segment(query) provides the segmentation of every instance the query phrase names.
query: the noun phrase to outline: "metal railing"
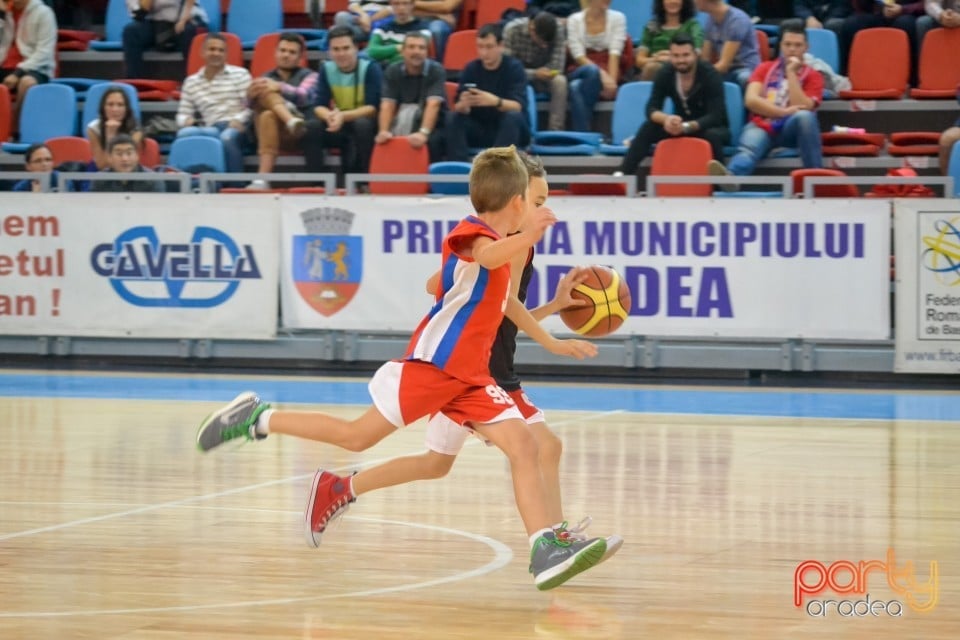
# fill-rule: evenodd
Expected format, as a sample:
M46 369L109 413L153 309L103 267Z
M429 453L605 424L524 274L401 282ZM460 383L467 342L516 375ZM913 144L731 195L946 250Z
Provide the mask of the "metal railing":
M691 176L659 175L649 175L646 180L646 193L648 197L656 197L656 186L662 184L677 184L690 185L697 184L720 185L734 185L738 187L744 184L753 185L774 185L780 187L783 197L788 198L793 197L792 177L788 176L709 176L701 175Z
M178 183L180 193L190 193L191 174L181 173L167 173L148 171L144 172L58 172L58 187L61 192L65 191L68 181L109 182L124 181L157 182L174 182Z
M955 198L954 179L949 176L905 176L901 177L885 176L809 176L804 178L803 198L813 198L816 185L842 185L846 184L859 185L934 185L941 186L944 190L943 198Z

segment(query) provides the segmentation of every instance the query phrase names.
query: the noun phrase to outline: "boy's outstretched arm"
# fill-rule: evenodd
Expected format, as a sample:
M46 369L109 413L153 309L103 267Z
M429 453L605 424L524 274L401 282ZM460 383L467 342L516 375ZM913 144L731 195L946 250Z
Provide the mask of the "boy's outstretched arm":
M585 267L574 267L564 275L558 284L554 297L546 303L530 311L531 315L539 322L545 318L565 308L583 306L589 303L585 299L572 297L572 292L575 287L585 281L589 275L589 269Z
M573 339L560 340L554 337L541 327L539 323L516 297L512 295L507 300L505 315L520 329L551 353L557 355L568 356L581 360L587 357L594 357L598 353L595 345L585 340Z
M552 211L545 207L541 207L531 214L528 227L524 231L495 240L485 237L478 237L471 246L470 255L481 266L487 269L495 269L506 263L518 252L525 252L540 240L547 228L556 223L556 217Z

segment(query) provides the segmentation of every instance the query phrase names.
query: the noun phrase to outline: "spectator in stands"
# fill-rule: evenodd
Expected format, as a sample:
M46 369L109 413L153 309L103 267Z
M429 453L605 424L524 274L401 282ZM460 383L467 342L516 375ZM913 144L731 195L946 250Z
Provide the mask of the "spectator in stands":
M50 180L50 187L53 192L57 190L57 175L54 169L54 162L51 150L44 143L35 143L28 148L24 156L25 160L25 171L41 173L51 173ZM24 179L15 183L12 190L18 192L42 192L40 181L29 179Z
M642 161L649 153L652 145L670 137L687 136L705 139L711 144L714 158L723 161L723 146L728 143L730 136L725 107L723 81L720 75L711 64L699 59L693 39L689 33L675 32L669 47L670 61L658 73L653 82L651 96L646 106L647 119L633 138L618 173L625 175L637 174ZM664 106L668 97L674 102L674 113L669 115Z
M377 127L376 116L383 89L383 73L379 64L359 57L354 32L340 25L329 31L328 38L330 59L321 64L315 95L312 102L315 106L302 141L308 172L320 172L324 170L326 148L341 148L341 173L367 173Z
M365 0L361 2L350 2L346 11L340 11L335 14L333 26L348 26L354 33L355 40L359 42L368 40L372 30L372 23L388 18L392 15L389 0Z
M445 84L445 71L439 63L428 58L429 36L421 32L410 32L405 37L402 48L403 60L389 66L386 70L378 120L378 132L374 141L380 145L395 136L407 136L412 147L417 148L427 145L432 163L443 158L444 142L442 129L446 101Z
M528 0L527 5L527 13L531 18L541 11L546 11L559 18L566 18L576 12L581 10L580 0Z
M699 8L709 14L704 43L701 55L704 60L713 63L725 81L735 82L742 87L746 86L754 70L760 62L757 38L751 17L741 10L730 6L723 0L698 0Z
M852 0L854 13L846 18L841 27L839 41L841 60L841 74L846 75L850 49L856 33L864 29L876 27L890 27L900 29L906 33L909 40L912 59L911 84L915 84L916 76L916 62L919 51L917 37L917 18L925 14L924 0L891 0L887 2L875 0Z
M917 19L917 48L922 48L923 40L927 32L934 28L960 28L960 0L926 0L924 4L926 14Z
M568 84L564 72L566 57L566 29L551 12L542 11L532 18L519 18L508 23L504 29L503 40L505 54L516 57L525 67L528 79L537 92L547 92L550 96L548 126L549 130L562 130L565 124L567 105Z
M632 61L623 60L622 56L626 41L626 17L623 13L609 9L610 0L583 0L584 10L571 15L567 22L568 44L569 52L577 67L568 75L569 103L572 129L580 131L590 131L594 108L599 99L614 100L624 70L620 63L626 63L628 71Z
M795 18L794 9L794 0L727 0L730 5L739 9L750 15L755 24L778 26L785 20Z
M154 173L140 165L138 146L130 135L118 134L109 140L107 149L109 165L103 172L124 173ZM91 191L99 192L165 192L164 181L154 180L119 179L117 180L98 180L92 181Z
M793 0L794 15L804 21L806 28L824 28L833 31L839 35L843 22L852 13L852 6L850 0Z
M670 62L671 57L670 44L674 35L679 32L689 34L697 52L703 47L704 36L703 29L697 17L697 10L693 0L654 0L653 9L653 17L645 26L635 58L635 65L641 72L640 80L653 80L661 66Z
M247 92L249 103L253 110L254 123L258 141L259 173L271 173L274 169L279 150L291 151L297 148L298 139L304 134L304 121L302 109L306 110L313 100L316 92L318 74L300 65L305 46L302 36L294 33L281 33L275 52L276 67L263 76L252 81ZM258 179L247 186L251 189L266 189L270 186L266 181Z
M0 3L0 78L12 95L12 122L18 122L20 109L27 93L34 85L47 83L55 72L55 53L57 38L57 26L54 11L41 0L7 0Z
M122 37L122 43L125 66L125 77L130 78L143 78L143 55L146 50L155 50L165 52L178 51L182 53L185 67L192 41L197 32L197 27L206 26L208 19L204 10L195 0L126 0L134 19L125 26Z
M107 150L109 141L118 134L125 134L131 137L139 149L142 145L143 137L140 125L123 89L117 85L104 92L100 101L97 118L86 124L86 136L90 144L93 159L97 169L101 170L108 166L108 155Z
M946 129L941 135L939 142L939 164L941 171L944 175L948 175L949 161L954 146L960 139L960 119L958 119L953 126ZM957 99L960 103L960 85L957 86Z
M402 51L405 41L405 36L412 32L425 34L429 45L430 32L425 23L414 16L414 0L390 0L393 17L388 19L378 27L374 27L366 52L368 56L386 66L399 61L403 59Z
M414 15L426 23L431 35L435 48L435 59L442 62L445 50L446 43L451 33L456 27L460 17L461 6L464 0L414 0Z
M505 56L499 24L491 23L481 27L477 34L478 59L469 62L461 73L455 106L449 115L446 130L448 160L468 161L470 147L510 146L526 147L529 142L530 134L528 122L525 114L527 106L526 90L527 80L523 65L513 57Z
M765 157L773 147L797 147L804 168L818 168L822 166L822 153L820 129L815 111L822 99L824 82L821 74L802 62L808 47L805 29L801 20L786 21L781 25L780 56L775 60L763 62L754 71L745 94L745 105L751 116L741 135L738 150L726 167L716 159L710 162L708 169L712 175L751 175L759 161ZM725 190L735 190L735 185L723 185Z
M224 147L227 171L240 172L243 168L243 146L252 111L246 107L246 97L251 81L250 73L244 68L226 64L226 41L220 33L209 33L205 36L203 53L205 65L196 73L186 78L181 89L181 98L176 117L177 123L181 128L176 136L205 135L219 137Z

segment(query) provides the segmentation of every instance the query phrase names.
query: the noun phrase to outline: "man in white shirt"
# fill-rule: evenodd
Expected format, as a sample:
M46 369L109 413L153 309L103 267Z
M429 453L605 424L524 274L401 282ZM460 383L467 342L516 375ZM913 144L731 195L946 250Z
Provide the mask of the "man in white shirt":
M182 86L181 97L176 119L181 128L176 137L203 135L218 137L223 142L227 171L240 173L243 169L243 147L252 112L246 105L246 96L252 78L246 69L226 64L226 41L220 33L209 33L204 40L204 57L205 65L201 70L187 78Z

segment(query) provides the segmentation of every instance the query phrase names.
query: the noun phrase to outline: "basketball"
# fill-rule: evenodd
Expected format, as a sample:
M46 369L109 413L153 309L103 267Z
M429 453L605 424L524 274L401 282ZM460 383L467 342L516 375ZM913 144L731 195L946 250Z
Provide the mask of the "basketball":
M560 311L560 316L565 325L578 334L590 337L600 337L608 335L619 328L627 318L631 302L631 294L626 284L618 272L608 267L597 265L587 267L589 274L586 280L575 287L572 293L572 298L587 301L586 305L575 307L569 307Z

